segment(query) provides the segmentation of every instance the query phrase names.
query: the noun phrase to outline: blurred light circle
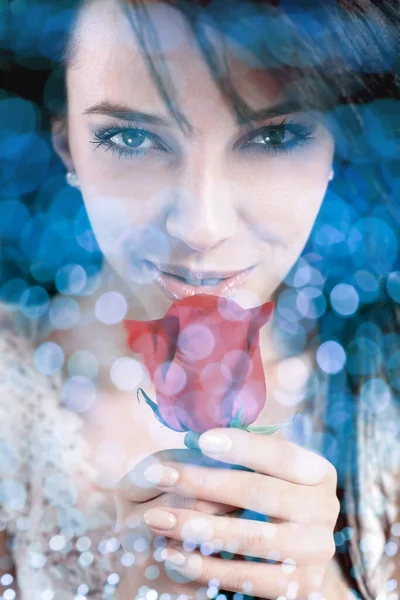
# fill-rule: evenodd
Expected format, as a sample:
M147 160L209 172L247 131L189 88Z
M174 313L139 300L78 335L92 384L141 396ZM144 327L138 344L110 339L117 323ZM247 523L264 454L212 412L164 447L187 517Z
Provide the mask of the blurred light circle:
M296 300L296 305L300 314L305 317L311 319L315 319L321 317L325 313L327 305L325 296L319 288L311 287L305 287L299 291Z
M293 289L294 290L286 290L279 295L277 303L277 311L278 315L287 321L291 322L295 322L301 320L301 315L298 310L297 305L297 291Z
M6 238L17 238L20 234L22 229L29 219L30 215L26 205L18 200L8 200L2 199L0 203L0 239L4 240Z
M218 310L223 318L229 321L242 321L247 317L247 313L239 302L230 298L226 298L221 296L218 300Z
M233 378L230 370L226 365L219 363L208 363L203 369L200 375L200 382L204 390L210 393L219 393L221 394L228 390Z
M400 119L398 109L398 101L390 98L380 98L363 105L363 132L370 145L372 151L382 158L386 158L397 160L399 155L399 142L398 137L392 133L400 128Z
M331 340L323 343L318 348L316 356L317 362L321 370L329 374L337 374L342 370L346 362L346 354L342 346L335 341Z
M353 375L373 375L381 369L383 359L380 346L370 339L365 337L358 337L347 347L347 371Z
M113 325L121 322L125 318L128 309L126 300L123 295L117 292L106 292L99 297L95 306L95 314L98 320L103 323L109 325Z
M49 146L39 135L31 134L19 135L18 143L20 154L15 175L15 182L20 193L26 194L35 190L45 181L47 175L50 162L50 153Z
M359 306L359 296L355 288L348 284L337 284L333 289L330 295L331 303L336 312L344 316L348 316L354 314L357 310Z
M387 362L391 356L395 352L400 348L400 335L396 333L390 333L385 335L384 335L381 341L381 346L384 358Z
M140 362L134 359L127 357L123 357L116 360L111 367L110 376L111 380L117 389L124 391L135 391L140 385L143 375L143 370Z
M373 274L368 271L364 270L360 270L355 273L355 279L359 287L364 290L370 292L374 292L379 288L379 284L377 278Z
M309 367L306 364L301 358L295 357L291 357L280 362L277 369L277 376L280 387L289 392L295 392L304 387L308 380L310 373Z
M233 321L240 321L246 319L248 315L247 315L246 310L257 308L259 308L262 303L259 295L249 289L239 288L235 290L231 290L231 294L229 298L219 297L218 302L218 309L220 313L225 319Z
M381 345L383 338L383 334L381 328L377 324L370 321L363 321L357 328L356 333L356 337L364 337L369 338L373 341L379 345Z
M64 384L62 392L63 399L65 403L72 411L77 413L84 412L92 408L96 400L96 390L91 380L85 377L79 376L73 376Z
M50 266L41 261L39 261L30 265L30 271L35 280L40 283L53 283L54 277L54 269Z
M373 274L368 271L364 270L360 270L355 273L354 278L356 284L358 288L358 292L360 297L360 300L365 303L369 302L373 302L376 300L379 293L379 283L377 279Z
M78 294L83 291L87 284L87 274L85 270L81 265L75 264L71 264L62 267L58 270L55 279L56 286L59 292L63 294Z
M23 294L27 289L27 282L20 278L12 278L3 285L0 292L0 298L3 302L7 304L9 309L11 309L13 304L19 306Z
M399 246L397 238L391 226L382 219L374 217L368 217L360 220L353 226L348 235L348 247L354 264L362 269L367 269L378 275L391 270L398 254Z
M283 406L293 407L303 401L305 395L303 390L299 389L294 392L290 392L283 390L278 389L274 391L274 396L277 401Z
M387 383L380 378L371 378L362 387L360 393L360 400L366 409L373 414L378 414L384 411L389 405L391 401L391 392Z
M387 280L387 291L389 295L395 302L400 303L400 272L396 271L397 272L392 272L389 276Z
M7 479L0 480L0 500L6 511L23 511L27 498L27 492L24 485L19 481L15 479Z
M295 273L294 277L293 278L293 286L297 288L300 288L308 284L309 284L311 277L311 269L310 265L306 264L306 265L299 267Z
M25 290L22 295L20 301L20 308L22 313L28 318L33 319L41 317L46 311L49 305L49 297L47 291L43 288L39 286L34 286Z
M171 395L179 393L185 386L187 379L185 370L179 365L173 362L168 362L159 366L154 373L154 383L158 391L164 394Z
M64 352L58 344L51 342L43 342L36 350L34 356L35 364L39 371L46 375L52 375L60 371L64 363Z
M238 350L231 350L225 354L221 364L229 370L230 376L234 382L242 381L248 377L252 371L253 367L251 359L246 351Z
M98 372L98 363L97 359L91 352L84 350L78 350L69 358L68 363L68 372L70 376L77 376L79 375L90 379L94 379Z
M282 355L288 357L292 355L300 354L302 350L304 350L307 338L307 331L302 322L296 321L291 322L284 319L284 318L279 317L275 319L275 326L273 332L273 338L277 348Z
M40 118L38 109L34 103L18 97L8 98L0 100L0 129L7 129L11 130L15 133L29 133L35 131ZM6 143L4 146L4 151L6 151Z
M180 332L178 340L178 345L181 352L187 356L195 360L203 360L211 354L215 345L215 340L213 334L208 326L199 324L191 324L193 325L188 325Z
M293 287L300 288L308 285L313 286L323 286L324 282L324 278L319 270L307 264L298 268L293 278Z
M49 311L49 319L51 323L56 329L63 330L69 329L73 327L78 323L80 316L80 311L78 303L74 299L70 298L59 297L54 299L51 303Z

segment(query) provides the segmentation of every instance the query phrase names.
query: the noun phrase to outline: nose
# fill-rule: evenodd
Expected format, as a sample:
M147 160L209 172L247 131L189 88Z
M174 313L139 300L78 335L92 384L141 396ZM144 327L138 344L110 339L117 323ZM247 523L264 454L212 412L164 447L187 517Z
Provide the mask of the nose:
M231 180L228 176L223 176L220 169L196 160L196 164L186 167L179 179L177 187L171 197L166 222L166 229L171 236L182 241L193 250L203 252L213 249L234 235L236 230L238 220Z

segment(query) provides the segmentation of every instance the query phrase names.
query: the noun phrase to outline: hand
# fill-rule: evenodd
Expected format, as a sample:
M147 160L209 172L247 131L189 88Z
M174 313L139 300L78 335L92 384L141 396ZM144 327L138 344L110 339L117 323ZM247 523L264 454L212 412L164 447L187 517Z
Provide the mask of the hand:
M189 598L201 600L201 595L197 594L199 586L176 573L166 572L160 555L162 548L161 544L167 540L160 534L153 534L143 520L143 515L147 510L156 508L161 509L181 508L196 511L202 514L218 515L227 514L237 509L232 506L193 498L180 496L175 490L171 493L162 490L147 481L144 475L145 469L151 465L167 464L168 460L175 464L182 462L192 462L196 464L216 464L211 460L197 452L186 450L170 450L155 453L149 456L127 474L120 482L118 488L114 494L117 511L117 519L116 532L125 551L133 553L135 561L131 568L127 569L122 577L117 592L117 599L122 600L132 600L144 584L162 593L169 593L172 599L184 593ZM147 576L147 568L153 565L159 567L160 573L156 580L152 581ZM146 539L148 547L141 548L136 542L140 539ZM203 596L208 600L205 588Z
M153 469L159 490L172 490L179 496L232 505L274 518L275 522L262 522L212 514L205 515L198 507L171 507L166 510L148 510L143 517L155 534L166 536L171 539L164 554L174 562L176 570L199 586L208 586L210 580L217 580L220 589L276 600L280 597L301 598L320 590L327 567L335 552L333 533L340 506L336 493L336 472L332 464L320 456L291 443L272 436L264 436L232 428L226 429L209 430L199 440L204 453L207 436L222 436L231 448L217 454L206 453L227 465L223 470L200 466L185 465L168 461ZM241 557L257 557L263 562L240 559L234 562L213 556L214 551L236 552ZM171 489L161 485L160 479L173 468L177 471L177 480ZM231 470L230 464L242 465L254 471ZM192 551L188 551L188 543L197 544ZM177 541L182 546L180 552L176 550ZM277 561L273 565L267 559Z

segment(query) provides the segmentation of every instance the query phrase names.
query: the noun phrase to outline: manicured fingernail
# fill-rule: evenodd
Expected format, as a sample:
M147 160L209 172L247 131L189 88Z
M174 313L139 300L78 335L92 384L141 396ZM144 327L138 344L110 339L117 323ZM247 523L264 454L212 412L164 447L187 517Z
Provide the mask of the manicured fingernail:
M209 433L207 432L201 435L198 442L201 450L205 453L220 454L227 452L231 449L232 445L232 441L230 437L224 434L218 434L213 432Z
M165 487L171 487L176 484L179 478L179 472L171 467L166 466L159 464L154 464L147 467L144 472L144 476L148 482L157 485Z
M169 550L163 549L161 553L161 559L164 560L173 566L181 567L185 565L186 561L186 557L182 554L179 552L175 550Z
M161 509L155 508L147 510L144 514L144 520L146 524L153 528L168 530L174 528L177 523L176 517L172 514L168 512Z

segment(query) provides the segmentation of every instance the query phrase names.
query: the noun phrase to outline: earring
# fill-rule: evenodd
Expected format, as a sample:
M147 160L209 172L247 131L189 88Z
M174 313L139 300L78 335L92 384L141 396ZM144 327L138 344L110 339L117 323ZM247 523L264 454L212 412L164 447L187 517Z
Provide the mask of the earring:
M71 172L67 172L66 177L66 181L69 186L80 189L78 188L80 187L79 182L76 173Z
M332 168L329 176L329 180L330 182L334 179L335 175L335 172L333 168Z

